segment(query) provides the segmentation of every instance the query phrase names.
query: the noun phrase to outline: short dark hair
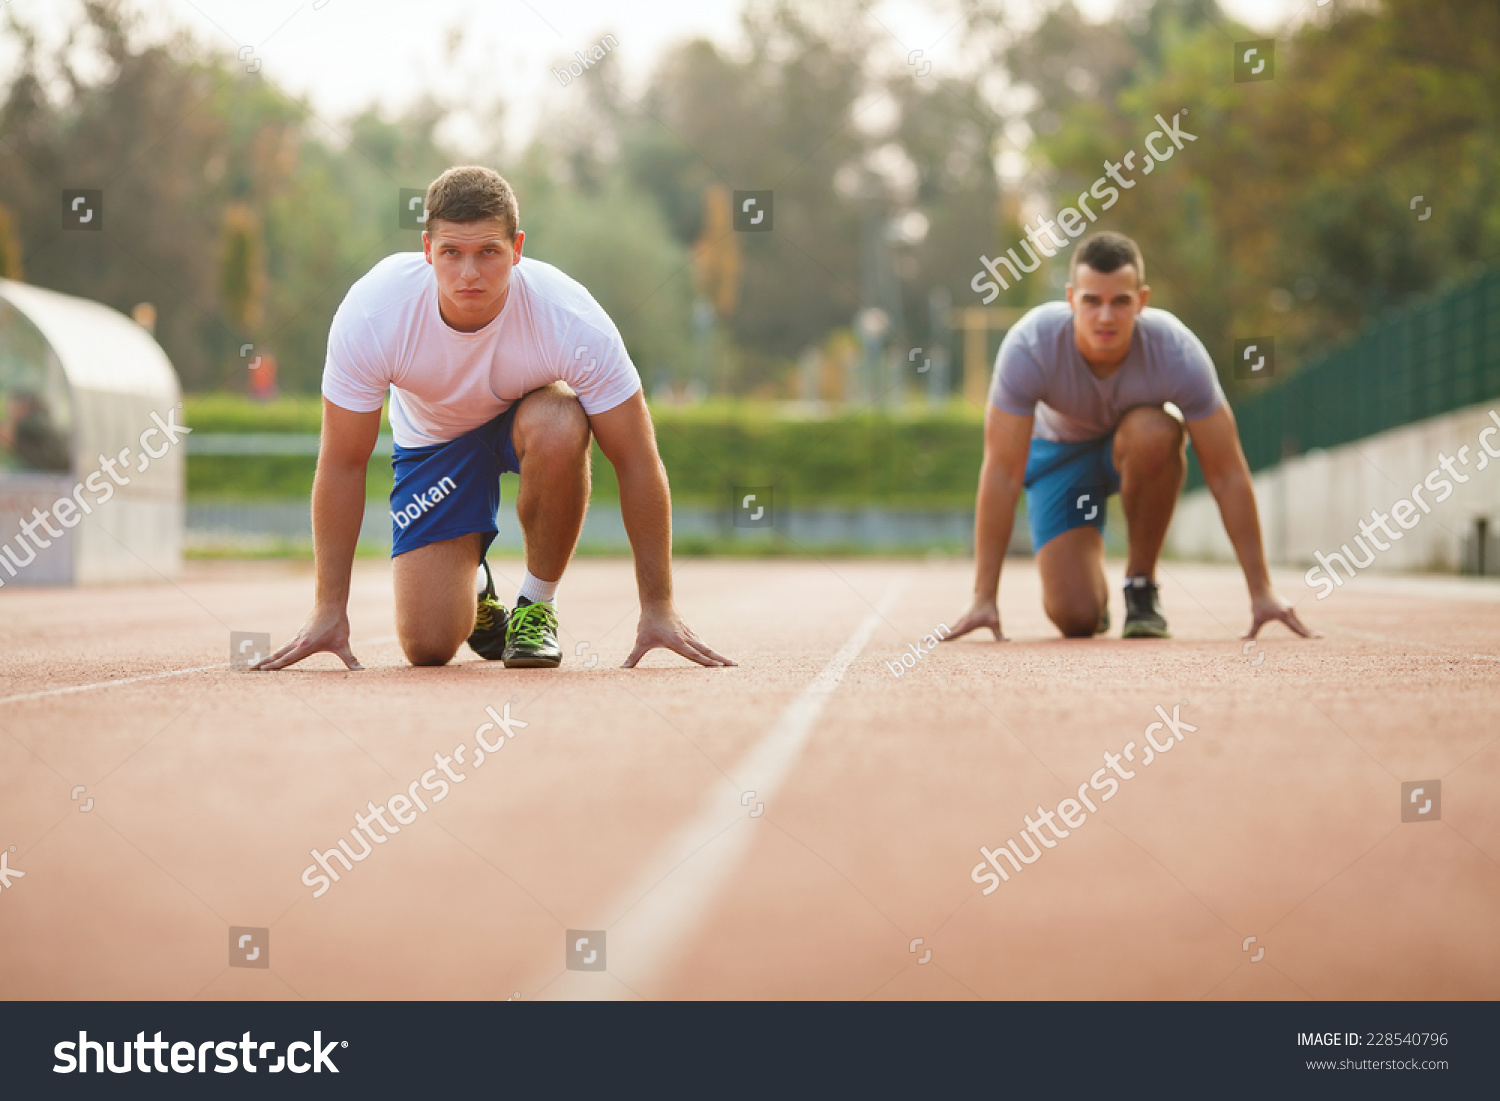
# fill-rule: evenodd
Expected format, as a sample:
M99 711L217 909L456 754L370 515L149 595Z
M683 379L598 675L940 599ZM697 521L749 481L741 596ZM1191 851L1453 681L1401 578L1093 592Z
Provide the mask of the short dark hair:
M1139 247L1132 239L1122 234L1110 231L1102 231L1090 236L1080 243L1070 266L1070 278L1075 267L1084 265L1102 274L1111 273L1126 265L1134 265L1138 286L1144 285L1144 264Z
M427 189L425 203L427 224L438 220L459 223L471 223L499 217L507 226L510 239L514 242L518 229L519 212L517 200L511 185L495 171L486 167L470 165L453 167L443 172Z

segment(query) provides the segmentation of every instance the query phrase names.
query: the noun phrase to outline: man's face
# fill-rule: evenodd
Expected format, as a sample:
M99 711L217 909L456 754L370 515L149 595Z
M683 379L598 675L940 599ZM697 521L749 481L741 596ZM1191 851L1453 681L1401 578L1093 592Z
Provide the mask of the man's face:
M521 258L525 233L517 232L512 242L504 220L495 218L472 223L434 222L423 233L424 256L434 270L442 317L452 327L460 331L475 331L485 326L501 312L507 299L513 267Z
M1067 299L1074 315L1075 342L1084 359L1093 366L1113 366L1123 361L1130 348L1137 315L1146 305L1150 295L1150 286L1140 286L1135 265L1125 265L1109 273L1097 272L1083 263L1073 269L1073 281L1067 286Z

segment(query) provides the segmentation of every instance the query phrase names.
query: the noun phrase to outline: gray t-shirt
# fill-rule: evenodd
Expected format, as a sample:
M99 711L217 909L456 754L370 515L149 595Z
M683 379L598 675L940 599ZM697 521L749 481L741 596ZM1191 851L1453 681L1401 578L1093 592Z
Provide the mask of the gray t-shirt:
M1043 304L1029 311L1004 337L995 365L990 400L1002 411L1019 416L1035 416L1032 437L1063 442L1102 438L1114 430L1124 413L1135 406L1174 403L1190 423L1214 413L1226 401L1212 362L1202 343L1173 313L1148 307L1139 313L1127 358L1109 378L1100 380L1089 369L1075 343L1072 309L1064 301Z

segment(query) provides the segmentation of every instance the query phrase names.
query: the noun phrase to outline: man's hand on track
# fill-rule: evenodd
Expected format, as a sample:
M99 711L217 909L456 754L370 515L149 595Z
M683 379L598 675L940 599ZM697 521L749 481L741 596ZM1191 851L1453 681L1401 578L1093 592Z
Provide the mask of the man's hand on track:
M346 609L337 607L320 607L314 609L295 638L262 661L251 667L252 671L274 671L293 664L315 653L327 651L336 654L350 670L362 670L362 666L352 652L349 642L350 626Z
M1261 628L1273 620L1282 622L1286 627L1301 637L1319 638L1321 635L1303 624L1293 608L1274 594L1269 592L1252 598L1252 624L1244 639L1255 639Z
M941 641L951 641L980 628L989 628L997 641L1006 641L1001 628L997 601L976 598L969 610L962 616L949 634Z
M718 653L705 644L685 622L675 608L667 607L660 609L642 610L634 649L623 663L622 668L633 668L646 653L655 648L665 648L701 665L712 667L736 666L736 662Z

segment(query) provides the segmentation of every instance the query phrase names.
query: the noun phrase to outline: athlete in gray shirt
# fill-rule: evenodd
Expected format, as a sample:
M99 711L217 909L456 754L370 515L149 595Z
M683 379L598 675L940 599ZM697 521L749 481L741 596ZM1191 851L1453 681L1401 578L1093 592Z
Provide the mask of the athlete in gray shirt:
M985 422L985 450L976 507L976 579L973 603L948 637L955 638L982 626L1003 640L998 607L998 583L1020 493L1024 487L1046 614L1067 637L1090 637L1110 628L1102 533L1108 495L1121 494L1128 538L1123 638L1170 637L1153 574L1185 474L1185 446L1190 438L1250 588L1252 622L1246 638L1253 638L1265 623L1277 619L1301 636L1313 634L1271 589L1250 473L1210 357L1197 337L1170 312L1146 308L1150 294L1139 249L1128 237L1104 231L1082 242L1073 258L1066 300L1033 308L1006 336L998 355Z

